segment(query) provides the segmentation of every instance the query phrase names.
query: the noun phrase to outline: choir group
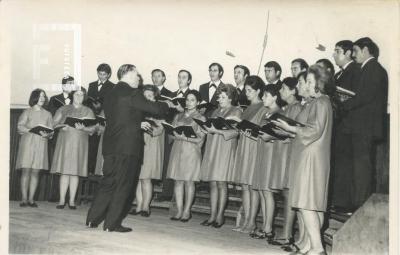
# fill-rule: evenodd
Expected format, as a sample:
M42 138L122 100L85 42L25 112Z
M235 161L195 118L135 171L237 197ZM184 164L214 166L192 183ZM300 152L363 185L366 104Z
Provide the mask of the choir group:
M210 81L200 86L198 91L190 88L192 77L188 70L180 70L178 74L179 89L175 92L168 91L164 84L166 78L163 70L155 69L152 73L153 85L144 85L141 76L139 89L148 101L168 102L169 109L167 114L161 118L156 114L146 114L141 121L144 148L140 173L136 176L138 183L135 187L136 207L131 214L149 217L153 190L152 180L174 179L174 199L177 209L171 220L185 222L191 219L191 208L195 195L195 182L209 182L211 214L201 225L219 228L225 223L224 215L228 194L228 183L241 186L243 222L233 230L250 234L252 238L265 239L271 245L279 245L286 251L301 254L325 254L323 243L321 239L321 229L328 206L328 193L332 200L332 210L341 210L349 214L362 205L371 193L372 163L371 149L373 142L382 137L383 121L387 97L387 73L377 61L379 49L370 38L362 38L354 42L343 40L336 43L333 58L341 70L335 74L333 63L324 58L309 67L305 60L299 58L292 61L291 68L292 77L280 78L282 71L280 65L274 61L267 62L264 67L267 84L259 77L251 74L246 66L238 65L233 69L236 86L221 82L224 71L220 64L212 63L209 67ZM23 112L18 121L18 131L21 135L16 168L23 170L21 177L22 207L37 207L34 198L39 171L50 169L51 173L60 174L60 200L56 208L63 209L66 204L65 197L69 188L69 209L76 209L75 197L80 177L88 177L88 169L93 168L96 175L102 175L106 168L103 155L108 146L103 146L104 134L109 127L107 121L112 119L103 109L103 105L107 104L108 96L120 83L115 85L110 82L111 68L106 64L100 64L97 70L98 81L91 83L87 92L83 87L74 87L73 77L65 77L62 81L63 94L51 97L49 104L44 90L38 89L32 91L29 101L30 107ZM275 193L281 193L284 198L284 226L280 236L276 236L273 228L275 204L274 197ZM220 118L232 124L221 128L214 124L202 125L198 123ZM293 239L293 224L297 217L299 232L297 240ZM255 124L260 129L238 128L245 122ZM36 126L49 128L55 131L30 132ZM54 154L49 167L48 144L54 147ZM257 228L256 222L260 207L263 224ZM194 132L189 135L178 130L181 126ZM356 124L354 119L358 120L365 130L360 130ZM271 118L277 114L286 118ZM79 120L70 125L70 119ZM364 137L362 146L358 141Z

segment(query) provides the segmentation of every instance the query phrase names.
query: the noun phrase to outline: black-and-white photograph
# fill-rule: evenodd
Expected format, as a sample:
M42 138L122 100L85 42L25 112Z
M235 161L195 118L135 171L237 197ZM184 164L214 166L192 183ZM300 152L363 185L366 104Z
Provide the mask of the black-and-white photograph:
M211 0L193 1L171 0L84 0L0 0L0 72L3 88L1 118L4 129L0 138L3 175L0 196L3 208L0 217L1 254L12 254L309 254L396 254L399 250L399 166L400 2L396 0L303 1L275 0Z

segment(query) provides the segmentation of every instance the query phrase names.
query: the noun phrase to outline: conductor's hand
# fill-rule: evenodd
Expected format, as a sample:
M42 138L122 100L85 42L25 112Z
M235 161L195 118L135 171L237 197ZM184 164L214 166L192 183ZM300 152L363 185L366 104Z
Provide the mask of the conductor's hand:
M166 101L162 101L164 102L169 105L167 106L170 108L176 108L176 105L171 102L172 101L167 100Z
M148 122L141 122L141 129L145 130L146 131L152 130L151 129L151 124Z
M184 109L179 102L177 103L179 104L175 105L176 110L179 112L184 112Z
M79 130L81 130L85 128L85 126L81 123L75 123L75 128Z

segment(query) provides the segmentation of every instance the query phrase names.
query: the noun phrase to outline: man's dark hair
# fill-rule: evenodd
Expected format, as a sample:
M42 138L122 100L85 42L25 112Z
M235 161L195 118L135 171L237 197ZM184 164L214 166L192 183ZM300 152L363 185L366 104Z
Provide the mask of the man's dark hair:
M243 65L236 65L234 68L234 70L238 68L242 69L244 72L245 77L246 75L248 76L250 75L250 71L249 68Z
M218 68L218 70L220 74L220 77L221 79L224 73L224 70L222 66L223 65L221 65L218 63L211 63L209 66L209 70L210 70L212 66L217 66Z
M294 59L291 63L291 64L295 63L299 63L300 65L300 69L303 70L303 69L307 70L309 66L305 60L301 58L298 58Z
M97 68L97 72L104 72L110 75L111 75L111 68L108 64L104 63L100 64Z
M377 60L379 56L379 47L368 37L363 37L354 42L354 45L357 46L361 49L362 49L365 47L367 47L370 54L376 58Z
M68 75L63 78L62 79L62 84L65 84L70 81L74 81L74 77Z
M166 77L165 72L163 70L159 69L154 69L153 71L152 69L151 75L152 75L156 72L161 72L163 77Z
M342 40L338 42L335 45L335 47L341 47L339 48L343 49L344 53L345 53L350 50L350 51L352 55L353 49L353 42L349 40Z
M279 72L278 78L280 78L282 71L281 66L275 61L271 61L267 62L264 66L266 69L266 67L271 68L271 67L274 68L275 72L276 72L280 71Z
M188 85L190 85L192 80L192 76L190 72L184 69L180 70L179 70L178 74L182 72L184 72L188 74Z

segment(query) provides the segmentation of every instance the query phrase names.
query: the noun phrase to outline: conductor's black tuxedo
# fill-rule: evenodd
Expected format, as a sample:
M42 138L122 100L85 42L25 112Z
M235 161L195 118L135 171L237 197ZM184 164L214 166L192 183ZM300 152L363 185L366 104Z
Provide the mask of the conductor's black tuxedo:
M102 180L97 194L88 213L87 222L96 225L104 220L104 224L103 228L111 231L120 226L122 221L126 216L132 201L135 188L139 175L144 143L141 127L141 123L146 112L157 116L164 117L168 110L168 106L164 103L152 102L145 99L141 90L131 88L126 82L119 82L106 97L104 101L104 110L106 121L106 126L103 139L103 150L104 161L103 170L104 176Z

